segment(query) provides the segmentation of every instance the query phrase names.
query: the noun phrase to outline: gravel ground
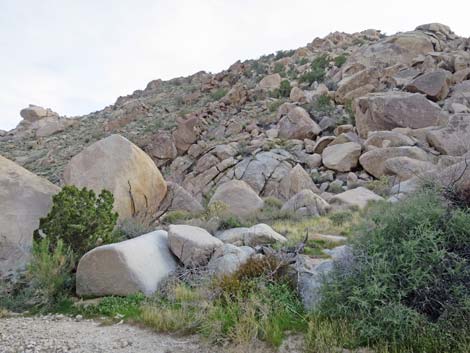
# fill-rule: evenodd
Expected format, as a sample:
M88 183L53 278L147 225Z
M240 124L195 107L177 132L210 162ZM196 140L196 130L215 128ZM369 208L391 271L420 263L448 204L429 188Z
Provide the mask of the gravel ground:
M81 353L105 353L109 352L154 353L214 353L201 345L196 337L177 337L155 333L138 327L125 324L103 325L96 321L77 318L71 318L60 315L33 317L14 317L0 319L0 353L62 353L66 352Z

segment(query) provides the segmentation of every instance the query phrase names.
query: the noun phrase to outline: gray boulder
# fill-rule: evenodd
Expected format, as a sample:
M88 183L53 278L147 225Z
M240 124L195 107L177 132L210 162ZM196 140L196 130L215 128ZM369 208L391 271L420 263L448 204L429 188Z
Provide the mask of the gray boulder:
M45 217L48 213L52 205L52 198L54 194L58 193L61 189L44 179L39 177L4 157L0 156L0 273L0 277L7 272L24 268L30 256L30 251L32 243L33 233L38 227L40 218Z
M251 247L245 246L238 247L234 245L230 244L224 244L223 247L217 249L212 256L208 264L208 269L217 276L222 276L230 274L238 270L240 266L247 262L248 260L255 252Z
M390 91L381 93L373 93L357 99L354 104L355 108L356 125L360 136L366 138L369 131L390 130L399 127L408 127L413 129L446 124L448 118L441 110L439 106L425 98L423 95L417 93L397 92Z
M238 180L232 180L219 186L216 190L209 203L209 206L216 202L220 202L224 204L228 207L228 212L234 215L242 217L248 216L260 210L264 206L264 202L253 190L246 182Z
M214 237L204 229L198 227L186 225L169 225L168 240L170 249L181 261L186 267L195 267L207 265L213 253L219 248L223 246L222 241Z
M286 212L294 212L303 216L320 216L324 215L329 211L330 205L324 200L319 196L307 189L308 190L303 190L298 193L291 198L282 206L281 211Z
M78 296L99 296L116 295L123 296L141 292L147 295L153 294L157 289L160 283L172 272L176 269L176 261L168 248L167 231L158 230L130 240L98 247L85 254L81 259L77 268L76 282Z

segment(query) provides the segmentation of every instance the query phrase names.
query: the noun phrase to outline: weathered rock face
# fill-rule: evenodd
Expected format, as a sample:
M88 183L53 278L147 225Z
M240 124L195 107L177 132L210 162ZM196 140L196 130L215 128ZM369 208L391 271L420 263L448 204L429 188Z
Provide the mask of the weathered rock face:
M186 119L178 119L177 121L178 125L176 130L173 133L173 137L175 144L178 153L182 154L188 150L191 145L197 141L198 136L198 132L197 128L199 121L199 117L194 115L189 117Z
M322 155L323 159L323 163L327 168L338 171L344 172L349 171L353 169L357 166L359 157L361 153L361 145L357 143L353 142L331 145L325 148Z
M279 122L279 137L287 139L303 139L307 138L311 139L314 138L321 133L321 129L316 122L311 119L310 116L306 110L300 107L289 105L289 109L286 115L279 114L284 117L282 117Z
M168 235L169 246L171 250L180 260L185 266L192 267L196 267L206 265L215 251L223 246L223 242L214 237L205 230L198 227L186 225L170 225Z
M307 310L315 309L321 299L321 288L324 281L326 280L336 264L345 269L349 268L354 260L351 247L342 245L325 252L332 257L329 259L316 259L303 255L298 256L296 263L292 265L295 276L294 281L296 282L298 292L304 306Z
M258 224L248 228L243 227L237 228L233 228L225 231L217 235L217 238L225 243L232 244L239 246L243 246L243 245L252 247L260 245L266 245L273 244L277 242L283 243L287 241L285 237L275 231L269 226L265 224Z
M426 152L421 149L417 147L396 147L382 148L374 149L363 154L361 156L359 159L360 163L365 170L370 174L378 178L385 174L385 169L384 165L387 160L391 158L398 157L408 157L412 159L423 161L428 161L429 158Z
M403 181L419 175L425 172L435 170L436 166L430 162L414 159L407 157L395 157L386 160L384 164L384 173L387 175L394 175L398 177L399 181Z
M288 212L294 212L299 214L302 216L321 216L326 214L330 207L328 203L319 196L314 193L310 190L303 190L298 193L292 197L282 206L281 211Z
M361 209L368 205L368 201L376 201L383 200L382 197L367 189L363 187L357 187L359 188L352 189L336 195L332 198L329 201L332 206L339 206L339 208L347 208L358 207Z
M148 221L154 217L167 191L167 186L160 172L150 157L128 140L119 135L112 135L89 146L77 155L71 159L64 172L64 182L68 184L90 188L99 193L103 188L112 192L115 200L114 207L121 220L133 217L138 217Z
M195 199L192 195L183 188L177 184L172 182L167 182L167 193L164 199L160 205L158 213L158 217L167 212L172 211L184 211L192 213L202 212L204 209L200 202Z
M253 255L255 251L250 247L244 246L240 247L230 244L224 244L223 247L217 249L212 256L208 264L208 269L212 272L217 276L222 276L230 274L238 270L240 266L247 262L251 255Z
M1 156L0 157L0 273L0 277L8 271L23 268L29 258L32 242L33 232L39 227L39 218L47 216L52 204L52 196L60 191L58 187L26 170L13 162Z
M27 121L32 122L48 117L58 117L58 114L54 112L50 109L46 109L42 107L30 104L29 107L22 109L20 112L21 117Z
M281 198L286 200L303 190L310 190L313 192L319 192L319 190L313 181L310 175L303 169L301 165L297 164L295 167L290 170L286 177L281 180L279 188L279 195Z
M156 160L157 164L164 163L169 160L173 159L177 157L177 151L173 137L169 132L162 131L157 133L153 136L152 141L150 145L147 149L150 155Z
M335 101L338 103L343 104L358 97L363 96L374 91L375 89L379 87L380 81L381 71L376 68L368 68L370 69L365 69L345 78L338 83L338 88L335 93Z
M426 99L423 95L403 92L385 92L383 93L375 93L359 98L355 102L355 113L357 128L360 136L366 139L368 131L390 130L397 127L422 128L430 126L442 125L446 122L447 118L441 111L437 105Z
M372 132L369 132L368 137L364 144L366 147L373 146L381 148L390 147L412 146L416 144L416 143L413 139L406 135L395 131L376 131Z
M347 67L354 63L363 65L365 67L376 67L383 68L398 64L410 65L413 59L420 54L426 54L435 50L434 49L431 37L420 31L413 31L398 34L385 38L371 45L359 48L353 52L344 66Z
M459 156L464 154L470 150L470 114L456 114L450 117L448 125L440 129L429 131L426 136L428 143L438 151L444 154L455 156Z
M228 212L234 215L242 217L249 216L263 208L264 202L253 190L248 184L243 181L237 180L233 180L219 186L216 190L209 203L211 206L216 200L228 206Z
M258 85L260 89L267 90L273 90L279 88L281 83L282 77L277 73L274 74L268 75L263 78L259 83Z
M153 294L164 279L176 269L176 261L168 247L167 231L159 230L127 241L98 247L85 254L80 261L77 270L77 295L82 296L99 296L116 295L123 296L141 292L147 295Z
M416 78L405 87L410 92L416 93L420 93L424 94L428 98L434 101L438 101L446 98L449 92L448 82L450 79L450 72L443 70L438 70L426 73Z

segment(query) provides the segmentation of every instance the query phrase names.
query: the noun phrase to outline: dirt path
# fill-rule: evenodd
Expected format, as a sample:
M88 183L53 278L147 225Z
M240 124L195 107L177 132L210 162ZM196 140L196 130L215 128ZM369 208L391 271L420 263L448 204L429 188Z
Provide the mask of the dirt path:
M35 317L17 317L0 319L0 353L21 353L25 352L32 353L62 353L66 352L81 353L105 353L109 352L128 353L211 353L216 351L211 351L201 345L196 337L176 337L168 335L157 334L148 330L125 324L118 324L105 326L96 321L90 320L79 320L58 315L57 316Z

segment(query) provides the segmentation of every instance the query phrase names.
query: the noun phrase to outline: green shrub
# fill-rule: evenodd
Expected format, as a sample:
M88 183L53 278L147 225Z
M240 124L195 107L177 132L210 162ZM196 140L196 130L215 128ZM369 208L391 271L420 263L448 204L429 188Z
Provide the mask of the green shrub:
M355 345L375 344L389 347L391 351L428 352L464 352L463 347L469 347L468 322L470 315L470 229L470 209L450 208L435 189L426 189L408 199L395 204L381 203L370 209L359 232L360 236L353 244L354 261L337 266L332 280L324 285L321 313L333 320L346 320L356 333Z
M244 224L241 221L241 220L234 216L228 215L230 216L224 217L222 218L219 225L219 229L222 230L230 229L232 228L243 227Z
M334 59L335 65L335 66L340 67L347 61L347 55L345 54L341 54Z
M141 235L146 234L152 232L154 228L144 224L136 219L131 218L123 221L119 223L114 231L114 238L123 240L128 239L132 239Z
M227 93L228 92L227 89L220 88L210 94L211 98L213 101L217 101L224 97Z
M34 243L31 262L28 267L27 277L30 281L29 285L34 302L42 306L46 305L49 306L55 304L72 289L74 285L71 273L74 266L74 256L71 250L64 246L63 241L59 238L51 253L49 239L43 239Z
M270 112L276 112L280 106L281 105L286 101L282 99L278 99L268 104L268 108Z
M275 56L274 59L275 61L283 58L292 56L295 52L295 50L280 50L278 51L277 51Z
M324 54L317 57L312 62L310 70L301 76L300 75L299 81L306 84L310 85L314 82L323 82L326 74L326 69L329 64L329 59L328 55Z
M116 236L113 232L118 216L112 209L114 200L113 196L109 191L103 190L97 198L94 192L85 188L81 190L74 186L65 186L60 192L53 197L52 209L45 218L41 218L39 227L34 233L34 239L39 242L44 236L48 239L50 246L50 251L54 252L61 240L64 246L70 248L74 255L76 261L78 261L82 255L96 246L114 242Z
M334 110L334 106L331 99L328 95L320 95L315 102L315 110L326 113L331 112Z
M279 98L284 97L289 97L291 89L292 89L290 82L287 80L282 80L280 86L278 93Z
M273 71L274 73L278 73L280 74L284 72L285 72L285 65L281 63L276 63L274 66Z
M165 223L172 224L177 224L183 221L187 220L191 218L191 214L189 212L181 210L173 210L175 211L170 211L166 213L163 219Z

